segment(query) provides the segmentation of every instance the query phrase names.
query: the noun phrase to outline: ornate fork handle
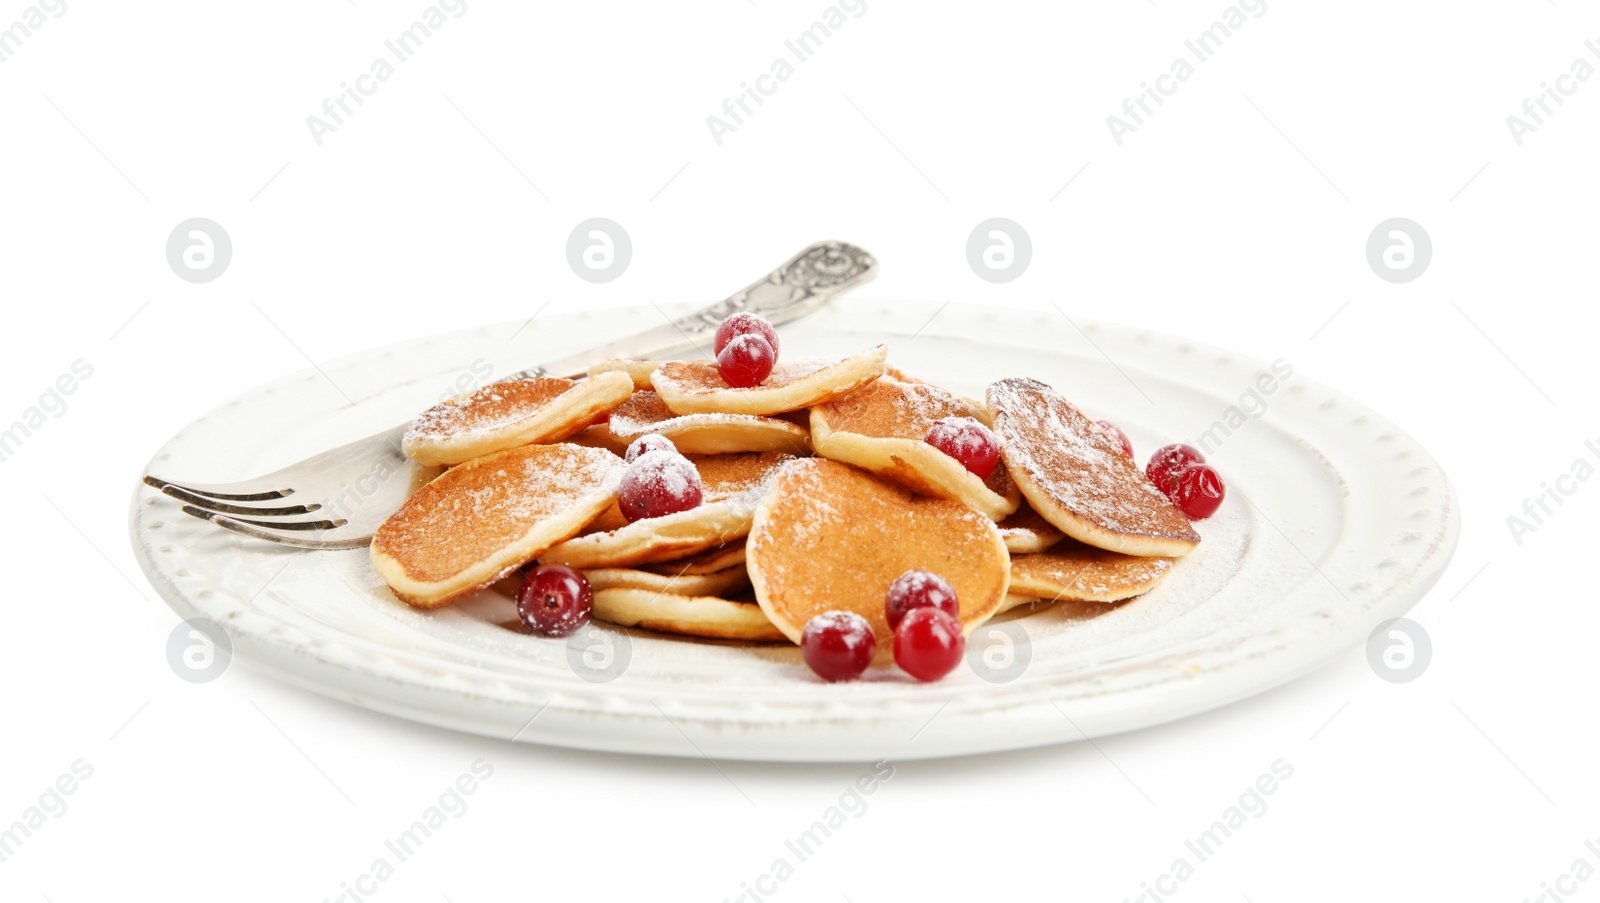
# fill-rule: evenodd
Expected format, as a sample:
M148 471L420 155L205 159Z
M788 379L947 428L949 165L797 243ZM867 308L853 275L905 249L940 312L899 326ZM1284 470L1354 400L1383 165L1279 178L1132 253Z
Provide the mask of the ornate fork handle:
M733 313L744 311L759 313L778 324L800 315L799 305L807 312L813 309L812 302L820 304L849 289L868 281L876 275L876 260L861 248L842 242L830 241L816 244L773 271L766 279L755 283L722 302L675 321L676 328L691 334L709 329L712 334L722 320Z
M438 473L402 455L400 438L407 425L402 425L326 451L267 474L228 484L179 483L146 473L143 482L184 503L182 511L229 530L263 540L306 549L352 549L368 545L378 528L420 484ZM837 296L871 280L876 274L876 260L859 248L839 242L822 242L807 248L766 277L724 300L689 316L664 322L652 330L516 374L510 379L525 379L543 375L582 376L592 364L612 357L657 358L697 348L707 355L716 329L726 315L743 310L756 311L780 325L806 315Z
M809 247L763 278L724 300L645 332L563 359L512 375L506 381L544 376L574 377L585 373L590 365L611 358L645 358L698 350L708 356L716 328L728 315L741 311L758 312L778 326L804 316L838 296L876 278L878 267L874 257L859 247L840 241L823 241Z

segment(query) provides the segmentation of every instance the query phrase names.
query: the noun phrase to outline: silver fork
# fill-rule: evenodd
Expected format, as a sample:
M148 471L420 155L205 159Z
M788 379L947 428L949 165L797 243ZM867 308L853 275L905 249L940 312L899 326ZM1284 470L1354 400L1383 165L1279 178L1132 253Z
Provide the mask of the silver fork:
M307 549L328 550L360 548L369 544L375 531L416 488L441 470L420 465L401 454L401 439L406 423L365 438L321 453L269 474L229 484L203 484L170 480L147 473L142 481L181 502L185 513L250 537ZM739 311L758 312L778 326L806 316L833 299L875 278L877 261L863 249L842 242L828 241L811 245L770 274L723 301L656 328L514 374L501 382L549 376L580 378L592 364L611 358L654 358L710 346L717 327L726 316Z

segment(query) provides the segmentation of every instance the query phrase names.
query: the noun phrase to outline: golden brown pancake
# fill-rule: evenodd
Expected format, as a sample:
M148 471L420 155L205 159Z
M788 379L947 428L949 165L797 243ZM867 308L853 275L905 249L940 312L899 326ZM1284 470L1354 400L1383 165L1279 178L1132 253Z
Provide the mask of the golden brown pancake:
M1175 557L1187 554L1201 540L1186 518L1148 479L1141 468L1123 451L1118 441L1048 386L1034 379L1005 379L989 386L987 400L1001 444L1002 458L1029 504L1045 519L1068 536L1093 546L1132 555Z
M744 566L746 562L746 539L741 537L726 544L714 547L688 557L646 565L646 569L662 574L678 574L695 575L712 573L734 566Z
M1170 572L1173 562L1170 558L1127 555L1096 548L1068 539L1044 553L1014 555L1011 560L1010 593L1051 600L1060 599L1101 602L1112 602L1144 593L1155 587Z
M794 460L778 474L757 512L747 546L747 564L758 601L770 620L796 644L806 623L817 614L840 608L864 616L876 634L879 659L892 654L892 634L885 619L885 596L892 581L907 570L924 569L943 576L956 591L963 630L968 632L992 615L1008 592L1008 557L994 521L957 502L914 495L905 488L850 465L820 458Z
M588 447L607 449L620 456L625 454L628 443L618 441L611 433L607 425L601 424L588 427L563 440L568 443Z
M434 406L416 417L402 436L402 451L422 464L455 465L486 454L528 444L558 442L589 427L600 416L627 398L633 392L632 381L622 373L606 373L579 382L549 377L492 384Z
M983 402L961 395L956 395L972 409L972 416L979 420L984 426L992 428L992 416ZM898 368L890 366L886 368L885 375L903 383L924 384L929 384L929 381L913 376Z
M644 435L656 433L670 440L680 452L710 454L740 452L778 451L798 455L810 454L809 431L786 420L772 417L736 414L674 414L653 390L639 390L610 413L609 428L613 436L625 445Z
M636 589L615 588L597 591L594 595L593 616L597 619L626 626L704 638L751 641L783 641L787 637L770 622L748 592L729 598L718 595L683 595Z
M692 575L683 573L667 574L631 568L603 568L587 570L583 572L593 590L612 589L633 589L659 593L701 596L724 595L745 590L749 585L748 571L744 566L735 565L716 572Z
M591 366L587 372L591 377L606 372L622 372L630 377L636 390L651 389L650 375L660 366L660 362L619 359L611 359Z
M401 599L417 607L430 608L450 603L488 585L567 538L573 536L613 504L624 465L622 459L607 451L562 444L525 446L477 458L449 470L411 495L375 533L369 552L377 573Z
M878 378L884 371L887 347L880 344L865 352L833 363L779 360L766 380L760 385L749 388L732 388L721 378L714 360L664 362L651 376L652 385L668 408L679 414L725 413L729 414L770 415L801 409L845 394Z
M1008 593L997 609L995 615L997 616L1023 606L1029 606L1029 611L1023 614L1029 614L1044 610L1053 604L1052 600L1039 599L1031 596L1014 593Z
M709 454L689 454L684 456L696 466L701 476L705 500L710 501L729 498L755 490L764 490L776 474L793 456L777 452Z
M1124 605L1133 603L1137 597L1110 602L1100 602L1063 599L1042 599L1010 592L997 611L997 615L1026 607L1016 617L1023 617L1046 611L1052 611L1056 619L1068 621L1080 621L1102 616Z
M768 481L789 456L774 452L686 457L695 463L703 484L702 505L683 512L628 523L615 503L595 520L584 533L551 548L539 558L542 564L565 564L579 569L631 566L680 559L739 539L748 535L756 507Z
M846 395L812 407L810 420L813 446L819 455L861 467L889 478L921 494L958 501L998 521L1017 510L1021 496L1002 464L998 464L987 480L980 479L957 460L924 441L936 421L946 418L977 418L978 410L955 394L923 382L906 382L887 375Z
M1066 536L1037 513L1024 500L1015 512L999 522L998 526L1009 553L1015 554L1043 552L1062 540Z

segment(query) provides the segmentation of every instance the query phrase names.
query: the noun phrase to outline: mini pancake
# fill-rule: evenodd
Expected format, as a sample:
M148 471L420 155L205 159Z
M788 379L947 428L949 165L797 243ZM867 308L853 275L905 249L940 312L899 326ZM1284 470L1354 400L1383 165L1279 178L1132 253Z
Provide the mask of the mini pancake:
M757 600L771 621L796 644L806 623L815 615L834 609L850 610L865 618L876 634L879 661L892 655L892 635L885 618L885 595L892 581L909 569L924 569L943 576L956 592L964 633L990 617L1007 594L1008 556L994 521L956 501L914 495L904 487L852 466L818 457L793 461L779 473L758 510L747 546L747 563Z
M739 452L779 451L799 455L810 454L809 430L783 419L763 416L735 414L674 414L654 391L640 390L610 412L609 429L616 440L625 445L644 435L656 433L672 441L680 452L709 454Z
M746 540L742 537L726 544L712 548L685 558L645 565L646 569L661 574L675 574L698 575L713 573L727 568L746 565Z
M621 456L625 454L628 444L615 438L606 424L599 424L588 427L565 439L566 443L588 447L605 449Z
M984 426L992 428L992 416L984 403L963 395L957 395L960 399L971 407L973 411L971 415L980 421ZM886 367L885 375L903 383L928 384L928 381L911 375L895 367Z
M622 458L603 450L561 444L525 446L481 457L452 468L411 495L378 529L369 548L375 570L401 600L418 607L431 608L446 604L489 585L579 531L614 504L624 464Z
M782 641L787 638L766 616L748 593L732 598L710 595L700 596L653 592L647 590L614 588L595 591L593 615L596 619L625 626L704 638L751 641Z
M960 397L929 383L903 381L888 375L842 397L812 407L810 416L812 445L819 455L861 467L889 478L918 493L960 502L998 521L1017 510L1021 496L1002 464L998 464L987 480L981 480L957 460L924 441L936 420L955 417L977 418L978 411Z
M584 571L592 590L631 589L679 595L713 596L739 592L749 587L747 568L736 565L708 574L665 574L630 568L603 568Z
M702 504L691 510L629 523L614 503L584 533L550 548L539 560L544 564L562 564L581 569L630 566L680 559L746 536L749 532L755 511L769 479L790 456L772 452L689 457L700 473L703 489Z
M557 442L581 431L633 393L632 381L623 373L606 373L579 382L549 377L492 384L434 406L416 417L402 436L402 451L423 464L455 465L486 454L529 444Z
M1015 512L999 522L998 526L1008 550L1014 556L1018 554L1043 552L1062 540L1065 535L1033 510L1027 503L1023 502Z
M1176 557L1190 552L1201 539L1181 512L1151 483L1137 463L1123 451L1117 440L1048 386L1034 379L1005 379L988 386L987 400L1001 443L1001 454L1021 492L1038 514L1068 536L1093 546L1132 555Z
M833 363L779 360L766 380L752 388L732 388L722 379L714 361L665 362L651 375L652 386L670 410L679 414L706 414L711 413L770 415L793 411L832 399L872 382L884 373L888 347L880 344L865 352Z
M587 372L591 377L608 372L622 372L631 377L635 390L645 390L651 388L650 375L660 366L660 362L619 359L610 359L589 367Z
M1173 562L1171 558L1126 555L1089 546L1073 540L1065 540L1046 552L1012 556L1010 592L1049 600L1064 599L1098 602L1111 602L1142 594L1155 587L1170 572Z
M1030 614L1036 611L1041 611L1053 604L1053 600L1035 598L1033 596L1014 593L1008 593L995 612L996 616L1000 615L1025 605L1030 606L1030 610L1024 614Z
M1015 617L1022 617L1053 610L1057 619L1069 621L1081 621L1098 617L1115 610L1122 605L1131 603L1136 597L1109 602L1099 602L1062 599L1039 598L1010 592L1002 603L996 615L1027 607Z

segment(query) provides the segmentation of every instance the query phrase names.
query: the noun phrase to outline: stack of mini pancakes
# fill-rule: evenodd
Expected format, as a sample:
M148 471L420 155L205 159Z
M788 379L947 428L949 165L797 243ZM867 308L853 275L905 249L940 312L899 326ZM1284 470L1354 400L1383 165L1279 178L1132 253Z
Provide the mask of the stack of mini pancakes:
M567 565L585 572L593 590L595 620L688 636L749 641L799 641L807 620L825 610L854 610L875 629L880 651L893 648L883 604L889 583L911 568L940 573L956 590L965 631L1012 607L1062 600L1113 602L1147 592L1201 537L1112 436L1047 385L1030 379L1004 379L989 386L984 401L966 398L886 366L887 348L881 345L836 362L781 361L760 386L734 389L721 380L714 361L609 361L578 381L548 378L492 385L442 403L418 416L402 440L406 455L448 470L416 492L378 531L370 548L375 569L399 599L420 608L436 608L468 597L532 562ZM627 444L650 433L665 436L696 465L704 487L702 504L678 514L627 522L616 503ZM974 417L998 437L1002 462L983 480L924 440L936 420Z

